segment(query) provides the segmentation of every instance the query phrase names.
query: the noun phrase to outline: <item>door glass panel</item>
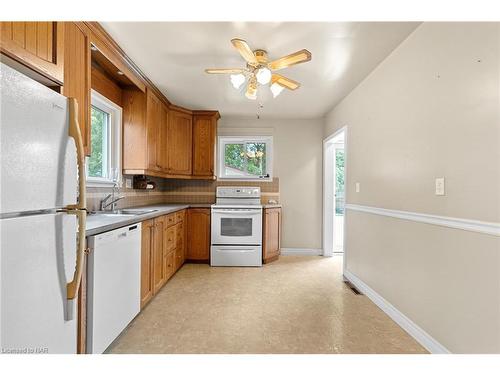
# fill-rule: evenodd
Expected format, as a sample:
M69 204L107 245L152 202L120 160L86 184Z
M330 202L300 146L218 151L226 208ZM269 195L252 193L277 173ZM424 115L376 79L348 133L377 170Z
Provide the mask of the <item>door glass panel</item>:
M252 236L252 218L221 218L221 236L230 236L243 237Z

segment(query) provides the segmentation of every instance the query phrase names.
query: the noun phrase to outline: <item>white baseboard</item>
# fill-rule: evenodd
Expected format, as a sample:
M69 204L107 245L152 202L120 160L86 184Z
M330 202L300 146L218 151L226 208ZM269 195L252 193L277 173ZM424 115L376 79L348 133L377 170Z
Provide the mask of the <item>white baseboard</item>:
M281 248L281 255L288 256L286 255L305 256L318 256L323 254L323 250L321 249L309 248Z
M451 352L411 320L398 310L391 304L356 276L347 270L343 270L344 277L364 294L402 328L431 353L436 354L450 354Z

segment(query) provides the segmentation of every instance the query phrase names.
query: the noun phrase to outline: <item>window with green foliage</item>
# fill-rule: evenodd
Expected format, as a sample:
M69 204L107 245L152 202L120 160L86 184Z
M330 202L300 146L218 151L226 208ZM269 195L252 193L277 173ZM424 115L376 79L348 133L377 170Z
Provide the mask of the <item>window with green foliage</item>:
M235 137L219 137L219 178L248 179L272 179L272 137L253 137L249 138Z
M88 177L110 178L108 174L110 169L109 166L110 139L109 135L110 131L110 114L92 105L91 110L91 155L88 161Z
M89 184L105 185L110 186L120 182L121 158L121 108L107 98L92 90L91 120L90 137L91 154L86 161L87 180Z

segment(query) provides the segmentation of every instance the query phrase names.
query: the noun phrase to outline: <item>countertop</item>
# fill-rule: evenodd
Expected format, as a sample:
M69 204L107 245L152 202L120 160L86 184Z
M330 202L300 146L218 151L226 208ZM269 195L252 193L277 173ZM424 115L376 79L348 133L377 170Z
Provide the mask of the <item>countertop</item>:
M194 208L210 208L212 204L161 204L159 205L154 205L135 207L129 207L129 209L140 210L156 210L156 211L141 215L131 216L116 216L94 215L91 214L87 215L86 232L86 236L91 236L109 231L157 217L191 207ZM275 208L282 207L282 204L264 204L262 208Z
M90 236L98 234L143 221L191 207L210 207L210 205L171 204L163 204L159 205L154 205L135 207L130 207L130 209L139 209L157 210L153 212L141 215L131 216L116 216L94 215L91 214L87 215L86 232L86 236Z

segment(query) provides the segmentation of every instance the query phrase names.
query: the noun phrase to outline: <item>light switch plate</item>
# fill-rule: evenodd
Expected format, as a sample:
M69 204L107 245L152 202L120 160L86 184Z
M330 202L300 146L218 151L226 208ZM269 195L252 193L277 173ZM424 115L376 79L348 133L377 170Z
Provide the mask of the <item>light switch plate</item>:
M356 193L359 193L360 191L360 184L361 183L357 182L355 184L355 189Z
M126 187L127 188L132 188L132 179L128 178L125 179Z
M436 178L435 181L435 195L440 196L444 196L445 194L445 178L443 177L439 178Z

